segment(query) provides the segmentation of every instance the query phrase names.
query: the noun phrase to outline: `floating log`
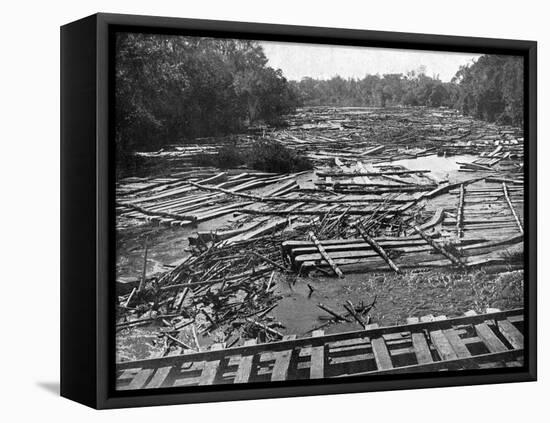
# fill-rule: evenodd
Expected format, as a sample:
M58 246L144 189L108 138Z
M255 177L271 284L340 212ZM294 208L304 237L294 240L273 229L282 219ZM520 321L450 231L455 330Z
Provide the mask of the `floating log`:
M397 171L393 171L371 172L352 172L318 171L316 172L317 176L322 177L347 177L351 178L361 176L369 176L373 177L377 176L396 175L422 174L432 172L430 170L401 170Z
M481 165L476 163L472 163L458 162L459 161L455 162L463 167L469 168L473 170L479 170L495 172L495 169L492 168L487 166Z
M240 209L239 211L240 213L260 215L274 215L278 216L297 215L313 215L322 216L326 214L335 211L333 210L294 210L290 211L280 210L272 210ZM376 210L375 208L367 209L351 209L351 208L347 210L347 215L357 215L361 216L370 215ZM378 212L382 213L395 214L403 210L398 207L396 208L391 208L384 210ZM409 206L408 203L405 205ZM341 211L344 212L343 208Z
M485 178L486 183L487 182L501 183L514 184L522 185L524 184L523 180L518 179L502 178L492 177L489 177Z
M384 150L385 148L386 147L382 145L380 146L374 147L362 153L361 152L361 156L372 155L380 152Z
M266 220L262 220L259 225L252 228L242 233L236 235L232 237L228 238L224 241L223 245L228 245L237 243L243 241L248 240L268 234L285 227L290 223L288 219L277 219L272 221Z
M142 270L142 274L141 278L137 291L139 294L144 289L146 281L146 273L148 250L148 239L146 239L145 242L144 256L143 261Z
M464 217L463 219L464 209L464 201L465 193L464 184L460 184L460 189L459 200L457 210L457 216L456 223L457 237L460 238L463 236L463 232L462 228L463 224Z
M342 272L330 257L327 253L326 251L315 235L312 231L310 231L309 236L317 248L319 252L324 259L330 266L339 278L344 278L344 274Z
M391 259L382 247L371 237L367 233L364 229L357 225L356 228L359 233L364 240L379 254L382 259L388 263L389 267L397 273L402 273L398 267Z
M239 192L218 187L201 185L190 181L189 183L200 189L221 192L230 195L244 198L261 202L269 202L292 203L300 202L305 203L328 204L360 203L371 202L364 199L351 198L347 199L333 199L309 197L289 198L285 197L263 196L252 194ZM124 202L119 205L126 205Z
M352 303L348 301L348 304L344 304L344 306L346 309L352 316L361 326L361 327L365 328L366 326L365 322L363 321L355 310Z
M505 182L503 182L502 185L504 195L510 210L513 215L516 222L521 233L522 234L524 233L523 226L514 208L509 196L507 186Z
M332 310L323 304L319 302L318 307L320 308L328 313L337 319L337 320L349 322L349 320L344 316Z
M278 263L260 254L253 250L251 250L250 253L262 260L272 265L273 266L278 268L284 272L287 272L287 269L285 267Z
M446 257L454 264L462 268L463 263L456 257L445 249L445 248L435 241L428 235L424 232L417 226L413 224L413 229L429 244L437 251Z
M481 180L485 178L476 178L457 183L450 184L446 184L435 189L427 193L423 194L421 198L426 199L430 199L443 194L447 193L452 190L457 188L461 185L468 185Z

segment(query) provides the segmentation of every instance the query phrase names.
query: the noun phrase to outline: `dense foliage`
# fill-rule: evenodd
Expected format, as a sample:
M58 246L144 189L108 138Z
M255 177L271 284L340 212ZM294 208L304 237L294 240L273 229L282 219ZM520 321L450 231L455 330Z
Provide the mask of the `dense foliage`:
M311 161L306 157L298 154L294 151L287 148L280 143L268 140L259 140L252 143L249 149L240 149L235 145L229 144L221 148L214 154L202 154L197 159L197 164L204 166L212 166L224 169L236 167L245 164L250 168L268 172L287 173L313 169Z
M479 58L475 63L461 67L451 82L442 82L437 76L431 77L426 75L424 68L404 74L367 75L362 79L344 79L339 76L326 80L320 80L305 78L298 82L292 82L303 104L307 106L327 105L338 106L425 106L436 107L443 106L457 108L462 112L484 120L523 126L523 63L521 57L486 55Z
M312 163L308 158L293 151L276 142L265 141L255 142L250 152L249 161L250 167L263 170L269 172L277 172L281 173L296 172L312 169Z
M426 76L422 70L418 72L412 71L406 74L367 75L362 79L344 79L338 76L328 80L317 80L310 78L305 78L298 82L293 83L302 100L304 105L312 106L321 105L348 106L377 106L381 107L401 105L427 105L437 107L444 105L449 107L453 102L455 92L450 85L442 83L439 79Z
M486 55L479 58L474 65L461 67L452 81L460 87L459 96L455 106L466 114L470 114L480 119L519 126L523 126L524 86L523 62L522 57Z
M261 47L254 41L139 34L120 34L117 39L116 54L116 133L119 152L158 148L163 145L197 137L228 134L239 130L246 124L258 122L277 123L281 116L292 111L296 104L296 99L281 71L268 67L266 58Z

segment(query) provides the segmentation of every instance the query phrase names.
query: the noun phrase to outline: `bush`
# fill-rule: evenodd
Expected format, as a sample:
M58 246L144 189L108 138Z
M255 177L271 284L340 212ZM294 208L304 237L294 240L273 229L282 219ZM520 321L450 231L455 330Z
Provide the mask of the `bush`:
M221 147L214 154L210 153L199 153L195 158L195 163L200 166L216 167L224 169L235 167L237 167L246 163L246 159L245 154L237 149L237 147L233 144L229 144Z
M267 172L282 173L289 173L312 169L313 165L307 157L302 156L278 143L269 141L257 141L247 150L238 149L235 144L229 144L222 147L214 154L202 153L196 156L195 163L200 166L211 166L224 169L236 167L246 164L250 168Z
M217 158L217 154L204 153L200 153L195 156L194 161L196 165L206 167L218 167Z
M266 141L259 141L254 144L249 153L248 165L252 168L268 172L286 173L297 172L305 170L309 170L313 168L311 161L306 157L302 156L278 143Z
M244 153L240 152L235 145L227 145L220 148L215 156L215 160L219 168L228 168L240 166L246 162Z

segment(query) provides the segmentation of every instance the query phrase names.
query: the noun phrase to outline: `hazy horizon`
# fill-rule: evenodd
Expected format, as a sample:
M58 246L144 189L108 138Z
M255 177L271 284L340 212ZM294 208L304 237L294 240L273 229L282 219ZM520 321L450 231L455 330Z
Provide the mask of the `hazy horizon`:
M406 73L424 67L426 76L438 76L444 82L449 82L462 65L474 63L482 54L428 51L349 46L325 45L262 41L260 42L269 61L268 66L281 69L287 79L298 81L306 77L326 80L338 76L346 79L350 78L361 79L368 75Z

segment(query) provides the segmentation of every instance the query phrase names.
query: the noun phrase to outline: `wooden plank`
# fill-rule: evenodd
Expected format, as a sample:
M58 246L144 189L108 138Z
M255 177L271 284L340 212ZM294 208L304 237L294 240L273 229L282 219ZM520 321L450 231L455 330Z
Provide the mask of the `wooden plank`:
M140 389L144 388L145 384L150 377L153 373L155 369L149 368L145 368L147 369L142 369L137 373L129 384L127 389L131 390L136 389Z
M327 252L331 254L332 258L334 253L350 251L371 251L372 247L361 240L360 244L356 242L351 242L347 244L329 245L329 241L323 242L323 246ZM426 242L421 239L418 240L408 241L384 242L386 248L390 249L395 248L403 248L410 247L427 246ZM310 247L302 247L287 249L284 251L289 251L290 255L294 257L302 255L313 254L317 254L317 250L313 245Z
M367 326L367 328L355 331L344 332L333 334L327 334L322 337L315 338L314 346L325 343L341 341L347 339L358 338L379 337L383 335L395 333L439 329L440 322L424 321L414 324L402 324L394 326L376 327ZM292 341L278 341L266 344L261 344L252 347L246 346L233 347L227 350L219 351L195 352L186 355L184 360L191 361L222 359L229 355L242 355L256 353L264 351L280 351L312 345L312 338L300 338ZM497 320L506 318L513 322L523 320L523 309L519 308L495 313L478 315L469 317L465 316L448 319L448 323L454 325L469 325L487 320ZM166 357L116 363L118 372L127 369L135 369L153 366L158 367L169 365L175 365L182 361L182 356Z
M241 359L234 379L234 383L248 383L250 379L252 371L252 367L254 355L248 355L241 357ZM254 339L245 341L244 346L251 346L256 345L257 341Z
M310 379L319 379L324 378L325 346L324 344L319 346L313 347L311 349L311 356L310 375ZM317 330L312 332L312 337L318 337L324 335L324 330Z
M524 344L523 335L509 320L497 320L497 326L502 334L511 345L515 349L522 349Z
M398 374L409 374L417 372L427 372L447 370L478 369L480 364L489 364L498 363L503 361L510 362L522 359L524 352L523 350L509 350L501 353L491 353L472 356L465 358L446 361L440 361L426 364L405 366L383 371L373 371L357 373L354 375L375 375Z
M501 352L509 350L498 338L488 325L484 323L482 323L475 326L478 336L482 339L484 343L487 347L490 352Z
M442 360L450 360L457 359L458 357L451 345L443 333L442 329L431 329L429 332L431 340L439 354ZM431 315L421 317L421 322L427 322L436 321L436 319Z
M269 219L263 220L261 226L255 226L249 230L231 237L226 240L223 244L224 245L232 244L241 241L247 240L264 235L279 229L287 225L289 220L285 219Z
M384 339L381 335L380 337L371 338L370 341L372 350L378 370L385 370L393 368L393 364L391 358ZM366 327L370 329L376 328L379 326L376 324L371 324Z
M377 366L378 370L386 370L394 367L388 350L384 340L382 337L371 339L371 343L372 349Z
M173 367L165 366L166 367L161 367L156 370L153 375L149 383L148 382L146 388L150 389L162 387L165 381ZM168 356L178 355L178 351L174 351L170 353L169 352Z
M367 259L374 260L374 262L379 263L383 260L376 252L367 250L363 248L363 249L343 251L338 251L330 253L331 258L334 263L338 263L340 260L355 259ZM399 248L399 252L405 255L417 254L418 252L430 253L434 250L429 245L424 244L416 246ZM301 254L293 257L293 261L296 262L317 261L324 265L321 261L324 258L318 253L313 253L309 254ZM386 265L388 263L384 260Z
M476 332L478 336L483 342L487 348L491 353L495 353L507 351L508 349L496 335L491 329L487 323L483 322L474 325ZM468 316L473 316L478 314L475 311L471 310L465 313Z
M292 356L293 350L288 350L284 351L276 352L276 357L271 376L271 381L282 381L286 380L288 376L288 372Z
M425 364L433 362L433 358L430 351L426 338L423 332L412 332L411 334L412 342L418 364ZM416 317L407 318L407 323L418 323L419 319Z
M454 328L446 328L448 329L443 329L443 333L446 338L455 352L458 358L466 358L472 356L469 350ZM439 316L434 319L438 321L446 320L446 316Z
M435 226L443 220L445 213L444 208L442 207L438 207L434 213L434 214L430 220L419 226L423 231L425 231Z
M220 365L220 360L214 360L210 361L206 361L204 364L203 370L199 381L199 385L211 385L213 384ZM211 350L222 350L224 346L221 344L215 344L211 346Z
M413 236L399 237L385 237L383 236L375 238L377 242L385 246L400 246L407 241L422 241L421 237L417 235L411 235ZM363 239L359 238L349 238L345 239L331 239L323 240L324 247L328 249L331 246L354 244L364 245ZM293 250L299 248L313 248L314 246L313 242L305 240L289 240L282 242L282 247L286 250Z

